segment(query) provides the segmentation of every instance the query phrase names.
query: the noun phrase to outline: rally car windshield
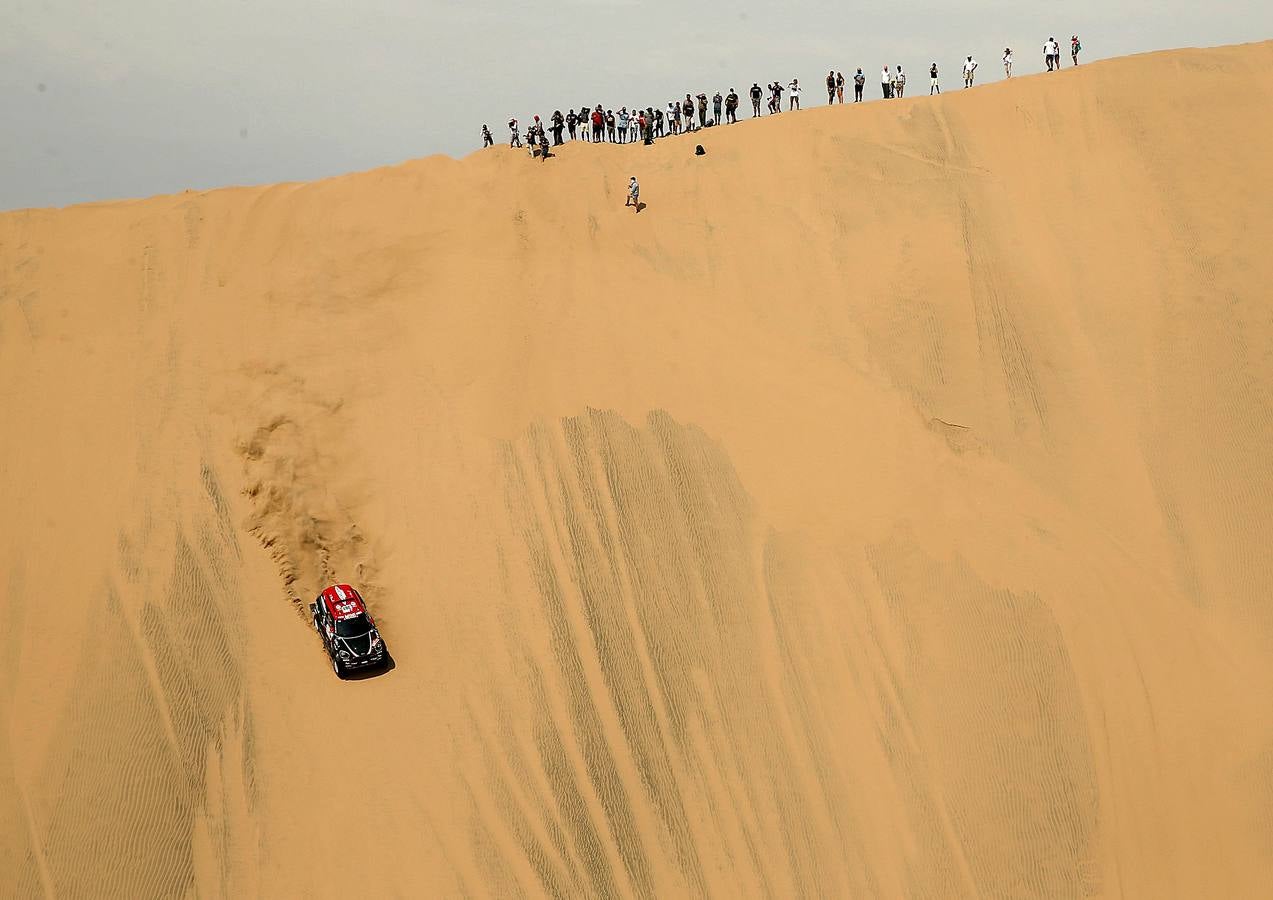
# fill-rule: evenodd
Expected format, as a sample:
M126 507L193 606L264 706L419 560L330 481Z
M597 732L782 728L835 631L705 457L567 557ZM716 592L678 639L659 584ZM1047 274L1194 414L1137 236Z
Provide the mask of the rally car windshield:
M361 613L353 617L336 621L336 634L340 637L352 637L361 636L371 630L371 623L365 614Z

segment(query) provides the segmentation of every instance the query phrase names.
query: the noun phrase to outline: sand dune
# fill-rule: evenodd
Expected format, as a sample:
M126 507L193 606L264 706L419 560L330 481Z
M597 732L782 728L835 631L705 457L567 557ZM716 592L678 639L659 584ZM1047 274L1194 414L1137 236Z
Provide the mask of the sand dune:
M439 158L318 182L0 215L0 509L0 608L7 648L0 667L0 894L19 896L1265 897L1273 877L1273 494L1268 449L1273 442L1273 174L1267 165L1273 43L1126 58L944 96L802 112L703 134L704 158L683 138L647 147L568 145L543 166L503 147L458 161ZM301 607L335 579L362 586L397 662L383 677L337 682ZM645 212L622 208L627 175L641 177Z

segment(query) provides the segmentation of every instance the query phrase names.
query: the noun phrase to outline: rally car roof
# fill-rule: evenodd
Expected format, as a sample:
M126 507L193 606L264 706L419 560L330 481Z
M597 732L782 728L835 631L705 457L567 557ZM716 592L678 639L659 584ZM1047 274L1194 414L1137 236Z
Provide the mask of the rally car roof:
M324 604L329 614L338 621L366 613L366 608L358 592L347 584L338 584L325 588L319 595L320 602Z

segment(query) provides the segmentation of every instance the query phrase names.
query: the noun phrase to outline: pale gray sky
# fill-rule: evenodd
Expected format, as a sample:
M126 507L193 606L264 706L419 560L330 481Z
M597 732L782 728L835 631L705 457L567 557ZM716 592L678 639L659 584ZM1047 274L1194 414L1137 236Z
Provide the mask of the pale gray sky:
M1146 50L1263 40L1273 35L1273 4L1265 0L1220 0L1204 3L1175 0L1072 0L1068 3L992 0L865 3L801 0L698 3L687 0L551 0L532 3L420 0L119 0L0 0L0 209L148 195L185 189L317 178L435 153L462 155L477 149L483 121L501 139L507 119L600 102L610 106L663 103L674 96L798 77L807 85L807 102L816 104L827 68L877 73L882 64L904 63L918 92L926 64L938 60L950 87L963 56L975 53L988 81L1002 76L997 62L1004 45L1016 49L1020 74L1041 69L1039 47L1051 33L1063 44L1072 32L1081 35L1087 61Z

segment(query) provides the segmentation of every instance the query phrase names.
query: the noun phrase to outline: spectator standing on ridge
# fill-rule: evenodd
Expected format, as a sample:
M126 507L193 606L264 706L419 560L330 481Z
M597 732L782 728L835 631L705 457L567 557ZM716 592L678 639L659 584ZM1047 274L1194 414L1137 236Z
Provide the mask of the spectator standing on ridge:
M731 87L730 93L726 96L726 116L727 122L732 124L737 122L736 112L740 98L737 94L735 89Z
M843 74L837 71L835 81L836 95L840 104L843 105L843 97L845 80Z
M592 129L592 138L593 142L600 142L604 140L604 115L599 104L591 113Z
M789 109L796 110L800 109L800 96L802 89L799 84L798 78L793 78L788 87L789 93Z
M574 110L569 108L565 120L570 140L573 141L577 140L576 134L578 119Z
M763 92L757 83L754 83L750 93L753 109L753 117L758 117L760 114L760 103Z
M629 123L629 138L630 142L634 142L643 137L640 116L641 111L639 107L634 106Z
M881 75L881 83L883 98L889 100L892 96L892 78L889 71L889 67L885 65L882 70Z
M930 68L930 96L940 93L938 74L938 64L934 61Z
M1071 53L1073 65L1078 66L1078 57L1081 50L1081 45L1077 35L1072 35L1071 42Z
M518 122L516 118L511 118L508 124L511 134L509 147L511 148L515 147L520 148L521 146L519 131L518 126Z
M977 64L971 55L969 55L963 67L964 83L965 88L969 88L973 86L974 80L974 76Z
M724 101L723 95L717 90L713 97L713 117L714 123L718 125L722 123L722 108Z
M1050 38L1043 44L1043 50L1045 61L1046 71L1050 72L1053 71L1054 63L1054 59L1052 51L1052 38Z
M828 96L828 105L833 105L835 98L835 74L834 70L830 70L826 78L826 85Z
M775 81L772 86L772 112L777 113L781 113L781 101L784 88L779 81Z
M482 128L483 148L484 149L493 145L493 137L487 125L483 124Z
M1013 54L1011 48L1005 48L1003 59L1006 78L1011 78L1012 76Z
M612 110L607 110L605 117L606 132L609 142L616 143L616 116Z
M895 86L895 97L900 98L904 97L906 78L901 63L896 67Z
M626 106L622 107L617 116L617 124L618 142L623 143L627 140L627 136L629 125L629 115Z
M701 93L697 95L697 105L699 121L699 128L706 128L708 99L705 93Z
M860 66L854 75L855 103L862 101L863 97L864 84L866 79Z
M665 118L661 108L653 111L653 125L654 133L657 138L661 138L664 136Z
M552 127L554 138L554 145L559 146L563 144L563 132L565 125L565 119L560 110L556 110L552 117Z

